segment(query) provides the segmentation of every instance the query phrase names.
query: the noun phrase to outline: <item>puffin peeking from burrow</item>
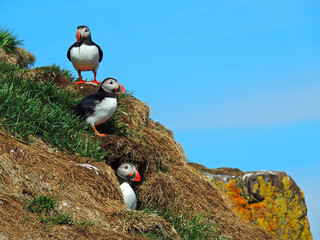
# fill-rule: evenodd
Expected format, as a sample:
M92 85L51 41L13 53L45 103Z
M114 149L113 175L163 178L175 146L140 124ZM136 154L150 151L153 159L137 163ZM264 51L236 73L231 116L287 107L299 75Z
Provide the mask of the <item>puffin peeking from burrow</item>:
M138 171L136 169L133 164L126 162L127 163L122 163L118 169L117 169L116 173L118 177L120 185L120 188L122 192L124 201L128 209L135 210L136 210L137 202L136 196L134 191L130 185L131 180L132 181L140 181L140 175Z
M116 79L112 78L107 78L103 80L100 86L99 91L87 96L79 102L75 108L71 112L79 116L86 118L86 122L90 124L93 128L95 132L98 136L106 136L106 134L101 134L96 130L96 126L101 124L107 121L114 113L117 107L117 99L116 95L121 93L125 93L125 89Z
M87 82L82 80L81 71L93 71L94 75L94 80L91 82L99 84L99 81L96 80L96 76L99 65L103 57L103 53L100 47L95 43L91 39L91 33L88 27L82 25L77 27L76 31L76 35L77 41L68 49L67 56L70 62L71 61L79 76L79 81L74 84L84 83Z

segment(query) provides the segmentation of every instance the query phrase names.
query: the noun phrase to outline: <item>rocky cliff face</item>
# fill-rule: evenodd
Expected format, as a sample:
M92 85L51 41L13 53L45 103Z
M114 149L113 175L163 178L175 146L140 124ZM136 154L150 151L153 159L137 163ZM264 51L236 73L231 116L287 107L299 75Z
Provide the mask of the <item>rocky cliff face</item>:
M258 171L242 172L241 170L233 168L227 168L209 169L196 163L188 163L202 175L207 178L233 203L234 209L240 217L256 224L260 226L272 236L278 239L312 239L309 224L307 217L307 210L304 195L293 179L284 172L278 171Z

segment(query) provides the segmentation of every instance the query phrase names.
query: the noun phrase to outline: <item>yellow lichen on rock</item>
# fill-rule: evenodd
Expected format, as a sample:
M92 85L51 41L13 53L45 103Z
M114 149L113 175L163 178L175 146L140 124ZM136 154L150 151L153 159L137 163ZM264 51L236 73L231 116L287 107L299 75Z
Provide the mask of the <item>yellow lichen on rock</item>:
M231 180L226 184L220 181L215 183L216 187L228 197L234 206L234 209L241 218L255 223L261 227L272 236L277 239L292 239L307 240L312 239L308 220L306 216L306 208L299 200L299 195L292 191L291 183L288 177L284 177L282 181L285 191L281 191L275 186L273 186L271 182L266 182L261 175L258 178L259 184L254 185L254 192L259 191L260 195L264 197L263 201L255 203L250 203L244 196L241 191L240 183L238 179Z

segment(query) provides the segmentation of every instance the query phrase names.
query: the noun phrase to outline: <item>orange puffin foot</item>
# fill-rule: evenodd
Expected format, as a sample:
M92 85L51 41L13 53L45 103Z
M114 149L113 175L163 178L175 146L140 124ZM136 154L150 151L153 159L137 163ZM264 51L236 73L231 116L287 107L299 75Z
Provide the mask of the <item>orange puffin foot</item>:
M107 136L107 134L103 134L98 132L95 126L94 125L93 129L96 134L97 135L103 137Z
M100 84L100 82L96 80L93 80L92 83L99 84Z
M86 81L81 80L75 83L74 84L76 85L82 83L86 83Z

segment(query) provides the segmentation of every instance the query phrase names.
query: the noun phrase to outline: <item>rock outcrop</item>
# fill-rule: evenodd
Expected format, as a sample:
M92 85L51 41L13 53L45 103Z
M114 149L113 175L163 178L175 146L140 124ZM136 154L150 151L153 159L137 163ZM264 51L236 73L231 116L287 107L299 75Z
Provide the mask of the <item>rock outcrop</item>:
M309 224L307 217L307 207L305 201L304 195L293 179L284 172L278 171L254 171L244 172L235 168L227 168L209 169L201 165L193 163L187 163L192 167L198 171L198 173L213 182L216 187L230 199L234 206L234 210L244 219L258 224L272 236L278 239L312 239Z

